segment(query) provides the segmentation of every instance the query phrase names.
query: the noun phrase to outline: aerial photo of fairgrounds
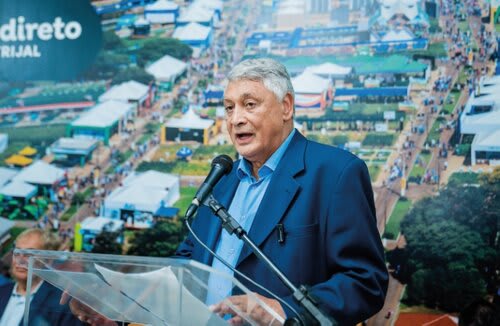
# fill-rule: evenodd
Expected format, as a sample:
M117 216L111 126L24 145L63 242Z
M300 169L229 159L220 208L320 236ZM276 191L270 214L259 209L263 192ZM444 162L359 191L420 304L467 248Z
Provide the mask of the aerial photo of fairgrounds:
M28 228L48 229L60 237L59 250L120 255L170 257L187 233L181 220L195 193L211 169L210 161L220 153L238 159L226 129L223 102L226 73L243 58L272 57L286 65L295 91L295 128L309 139L345 149L360 157L367 165L373 186L378 228L384 247L390 278L385 305L379 313L366 321L364 325L458 325L460 310L479 298L500 306L500 79L499 51L500 29L500 2L496 0L198 0L88 0L102 23L102 45L93 62L77 77L66 80L10 80L0 73L0 245L3 277L7 278L15 237ZM16 55L6 46L1 48L2 56ZM19 49L35 57L39 48ZM64 29L68 38L76 30Z

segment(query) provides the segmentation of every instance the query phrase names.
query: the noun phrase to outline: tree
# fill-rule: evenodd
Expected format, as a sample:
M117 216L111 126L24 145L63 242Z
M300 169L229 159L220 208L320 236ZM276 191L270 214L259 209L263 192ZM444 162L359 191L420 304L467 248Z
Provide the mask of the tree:
M173 255L177 247L184 238L184 234L182 224L177 221L163 221L155 224L154 227L138 232L134 238L130 240L131 245L128 251L129 255L162 257L167 257Z
M154 80L154 76L148 73L143 69L139 67L130 67L117 73L112 82L113 85L120 84L127 81L134 80L140 83L148 85Z
M107 50L120 51L125 50L125 46L122 40L113 30L108 30L110 31L105 31L103 34L103 49Z
M91 80L108 79L112 78L119 70L124 68L128 66L130 61L128 56L124 54L117 54L110 51L101 51L98 55L95 61L91 67L85 72L84 77Z
M86 198L86 197L85 193L81 192L76 192L73 196L71 202L74 205L81 205L85 202Z
M401 224L401 230L407 241L405 249L386 255L394 271L393 275L404 283L408 283L408 304L424 304L430 307L453 311L459 310L468 303L489 293L495 292L500 285L498 277L500 270L500 255L498 234L500 219L498 199L500 180L500 169L496 169L494 173L481 177L479 187L456 183L451 184L436 197L426 198L415 204Z
M94 239L94 243L91 253L116 254L122 254L122 245L117 242L117 238L119 237L119 233L115 232L111 232L103 231Z
M180 60L187 60L191 57L192 53L192 48L178 40L173 38L158 38L145 41L143 47L137 51L137 61L139 66L143 67L150 62L155 61L166 55L169 55Z

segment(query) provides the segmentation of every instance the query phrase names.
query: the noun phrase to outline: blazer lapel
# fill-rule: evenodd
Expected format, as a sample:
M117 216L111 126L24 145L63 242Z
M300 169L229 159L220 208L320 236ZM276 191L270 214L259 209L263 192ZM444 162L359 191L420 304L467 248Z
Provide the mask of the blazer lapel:
M14 287L15 286L14 282L9 284L5 285L0 288L0 316L2 316L10 298Z
M298 173L304 169L304 154L306 143L306 139L297 131L273 174L271 181L267 189L248 234L249 238L258 246L264 241L275 228L278 223L283 217L286 210L288 208L300 187L294 177ZM237 265L238 265L251 254L251 249L245 245L242 250Z
M49 296L50 287L49 286L44 280L40 286L40 287L34 295L32 300L30 303L30 307L29 320L28 324L32 325L33 321L33 318L39 316L40 312L44 310L44 305ZM24 325L24 316L21 321L20 325Z

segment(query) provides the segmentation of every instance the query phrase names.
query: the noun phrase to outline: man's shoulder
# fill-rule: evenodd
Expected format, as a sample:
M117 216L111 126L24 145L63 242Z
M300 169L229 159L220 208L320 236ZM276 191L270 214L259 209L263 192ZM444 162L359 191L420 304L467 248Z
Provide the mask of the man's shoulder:
M15 283L11 282L7 282L9 283L3 284L0 287L0 298L6 297L10 297L11 294Z
M15 283L9 280L5 283L1 285L0 286L0 292L7 291L12 291L13 288Z
M37 292L37 295L44 295L48 294L53 295L61 295L62 293L62 291L48 282L44 281L41 285Z
M332 163L336 163L341 165L345 164L354 160L360 160L357 156L346 150L338 147L321 143L311 140L307 139L306 159L309 158L316 160L323 160ZM310 155L314 153L314 157Z

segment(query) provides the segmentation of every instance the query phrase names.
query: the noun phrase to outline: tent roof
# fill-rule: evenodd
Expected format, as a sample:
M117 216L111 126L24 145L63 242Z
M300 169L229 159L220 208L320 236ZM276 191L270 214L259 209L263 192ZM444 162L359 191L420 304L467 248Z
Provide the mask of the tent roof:
M30 158L26 157L22 155L21 155L16 154L12 155L6 159L5 160L6 163L12 165L23 166L23 167L28 165L32 163L33 160Z
M191 107L181 118L173 118L166 122L166 127L175 128L181 128L202 129L206 129L210 127L215 123L214 120L208 119L203 119L198 116Z
M31 166L27 167L22 170L14 177L13 181L21 181L33 184L48 185L54 184L64 178L65 172L64 170L56 167L43 161L40 160L35 162Z
M17 154L25 156L31 156L36 154L37 152L38 151L34 148L29 146L26 146Z
M388 32L384 35L382 36L382 40L385 41L409 41L414 39L416 37L409 30L405 29L395 30L393 29Z
M145 7L145 11L152 11L159 10L157 11L166 10L177 10L179 7L179 5L172 1L164 0L159 0L151 4L146 5Z
M224 5L223 1L219 0L197 0L192 4L195 6L201 6L201 7L209 9L222 11L224 6Z
M332 75L334 76L345 75L349 74L352 70L352 68L339 65L329 62L325 62L325 63L313 66L307 67L304 72L308 72L319 75Z
M13 178L19 171L15 169L12 169L4 167L0 167L0 187L4 185L8 182L13 179Z
M295 93L303 93L316 94L321 93L327 90L330 84L329 80L318 76L309 72L305 72L297 76L292 79L292 83Z
M475 146L488 147L495 147L500 150L500 130L495 130L497 131L490 132L478 133L474 139L473 143Z
M138 82L131 80L114 86L107 91L99 97L99 101L103 102L109 100L127 101L132 100L137 101L143 98L148 94L149 88L148 86Z
M118 121L127 115L133 109L134 105L120 101L110 100L99 104L84 114L79 118L72 122L71 126L77 126L92 127L103 128L111 126Z
M215 10L204 7L195 5L192 5L186 9L187 10L182 11L177 21L178 22L210 22L214 18Z
M90 138L68 138L64 137L59 139L50 147L61 149L76 150L81 150L86 151L91 149L97 144L98 140Z
M166 55L161 58L147 67L146 71L154 76L158 80L166 80L170 81L171 79L176 77L182 74L187 68L187 63L186 63L171 56Z
M109 195L106 201L112 201L121 205L130 204L140 210L151 207L155 207L167 196L168 192L167 190L138 184L134 184L133 186L131 185L118 188Z
M10 220L2 217L0 217L0 238L2 238L5 234L9 232L11 228L15 225L16 222Z
M352 67L357 73L362 75L367 74L400 73L419 73L424 71L428 66L427 64L421 63L402 55L379 56L357 55L355 56L350 56L340 57L336 56L316 57L310 57L302 56L287 58L283 59L288 71L295 72L304 70L308 66L331 61L344 66Z
M37 191L37 187L27 183L20 181L15 180L15 181L9 183L0 189L0 194L7 196L16 197L22 197L24 198L33 196L36 192Z
M135 21L133 25L136 27L149 26L151 24L149 20L142 16Z
M118 219L114 219L106 217L87 217L82 221L81 225L81 229L97 232L101 232L105 226L109 225L110 227L108 231L112 232L117 231L124 225L124 221Z
M211 31L211 27L204 26L195 22L192 22L184 26L180 26L176 28L173 34L173 38L176 38L180 40L206 40L209 35Z
M147 211L156 210L159 203L166 199L167 196L176 183L178 184L180 180L178 176L166 173L162 173L157 171L149 171L139 174L132 174L123 181L123 186L116 189L106 198L107 205L113 204L111 205L123 206L127 204L132 205L138 210L143 210Z
M153 188L166 189L171 188L177 183L179 183L179 176L171 174L159 172L154 170L150 170L142 173L134 173L128 176L123 182L123 186L136 185L146 185Z
M500 110L495 110L490 112L472 115L466 116L466 118L464 122L467 121L472 124L479 125L496 125L500 126Z

